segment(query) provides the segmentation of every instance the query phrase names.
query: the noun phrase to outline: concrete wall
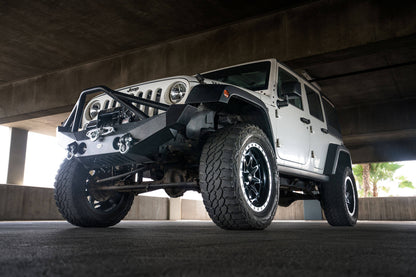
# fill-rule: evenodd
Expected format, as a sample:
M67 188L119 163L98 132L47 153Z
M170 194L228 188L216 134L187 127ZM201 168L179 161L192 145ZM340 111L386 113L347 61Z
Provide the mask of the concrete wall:
M184 220L210 220L208 213L206 211L202 201L196 200L194 200L182 199L181 210L181 218Z
M61 220L63 219L56 207L53 195L53 189L21 186L13 185L6 185L0 184L0 220Z
M197 200L181 199L181 219L186 220L210 220L208 213L206 211L202 201ZM298 201L287 207L278 207L277 212L274 219L277 220L304 220L304 206L303 201Z
M359 199L359 219L364 220L400 220L404 221L409 220L416 220L416 197L380 197L376 198L363 198Z
M0 184L0 220L63 220L56 206L54 198L54 190L51 188L46 188L22 186ZM137 196L126 219L145 220L169 220L169 199L165 198Z
M169 220L169 199L166 198L139 196L135 198L131 209L125 219L130 220Z
M304 218L304 205L303 201L297 201L293 203L288 207L278 207L277 210L275 217L275 220L303 220Z
M53 189L0 184L0 220L63 220L56 207L53 195ZM130 211L126 218L128 220L210 220L202 202L198 200L160 198L156 197L137 196ZM359 220L400 220L404 221L409 220L416 221L416 197L393 197L381 198L361 198L359 204ZM275 220L305 220L304 201L297 201L287 208L283 207L278 207Z

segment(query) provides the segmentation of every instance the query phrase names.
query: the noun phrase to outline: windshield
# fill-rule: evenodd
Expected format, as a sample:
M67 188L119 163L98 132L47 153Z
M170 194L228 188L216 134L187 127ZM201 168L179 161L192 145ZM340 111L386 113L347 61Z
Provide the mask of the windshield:
M227 83L242 87L251 90L264 90L268 89L269 77L270 70L271 64L268 60L267 62L262 62L244 65L211 72L201 75L205 78Z

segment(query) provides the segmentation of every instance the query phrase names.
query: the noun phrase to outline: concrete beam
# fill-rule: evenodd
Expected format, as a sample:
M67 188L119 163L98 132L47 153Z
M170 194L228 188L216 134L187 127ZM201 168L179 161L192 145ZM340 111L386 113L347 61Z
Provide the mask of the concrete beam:
M384 141L379 141L371 143L356 145L350 145L346 144L351 153L353 163L383 162L400 161L412 160L416 160L416 138L412 138L410 139L404 139Z
M317 1L306 5L260 17L246 20L195 35L120 54L74 67L0 86L0 124L36 117L69 111L83 88L103 84L115 88L139 82L177 74L189 74L252 60L276 57L284 62L360 46L375 42L405 37L416 33L416 23L415 19L416 3L411 2L402 6L390 1L352 1Z
M45 135L54 136L56 135L56 129L58 125L66 120L70 113L71 112L60 113L46 116L38 117L30 119L18 121L14 121L3 125L13 128L18 128L27 130L33 132L40 133Z
M388 139L390 135L408 136L413 135L416 128L415 124L416 120L416 113L414 109L416 105L416 98L411 99L398 99L380 103L375 98L373 103L356 107L351 107L341 108L337 110L339 118L339 122L341 127L343 136L349 143L354 144L360 137L365 138L363 135L370 134L380 134L376 136L387 138Z
M11 138L9 159L7 181L8 184L14 184L23 185L26 154L27 139L28 131L15 128L11 128Z
M355 107L343 108L338 110L341 128L343 132L343 139L345 144L351 151L353 163L393 161L412 160L416 160L416 129L415 125L416 119L416 113L413 111L416 104L416 99L404 99L381 103L375 102L372 104Z

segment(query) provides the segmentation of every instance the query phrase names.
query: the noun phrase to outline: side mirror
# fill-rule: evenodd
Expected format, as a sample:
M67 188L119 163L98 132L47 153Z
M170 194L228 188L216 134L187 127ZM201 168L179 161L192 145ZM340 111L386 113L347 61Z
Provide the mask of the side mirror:
M289 81L291 82L287 82L283 83L281 88L282 90L282 95L284 99L285 100L277 100L277 103L276 103L279 108L288 106L288 103L290 99L295 99L299 97L301 97L301 87L299 82L295 81Z

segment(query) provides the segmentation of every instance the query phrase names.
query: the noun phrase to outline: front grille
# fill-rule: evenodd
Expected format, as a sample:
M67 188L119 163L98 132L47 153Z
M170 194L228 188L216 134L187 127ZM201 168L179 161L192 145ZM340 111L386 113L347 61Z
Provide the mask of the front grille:
M155 101L160 103L162 91L162 89L157 89L157 92L155 96L153 94L153 90L148 90L145 92L140 91L136 93L130 93L130 95L149 100ZM159 114L159 110L143 105L140 105L135 103L133 105L139 108L139 109L150 117ZM104 110L105 110L109 108L109 106L112 108L121 106L116 101L112 99L110 100L106 100L104 106L103 104Z
M170 105L171 103L168 99L168 95L170 88L175 82L179 81L188 82L184 79L180 78L171 78L173 79L160 80L156 82L152 82L134 85L118 90L118 91L132 95L141 98L154 101L156 102ZM107 95L103 94L94 98L100 101L102 109L105 110L112 108L119 107L122 105ZM132 104L134 105L150 117L160 114L165 112L165 111L142 105L136 104ZM97 118L90 118L88 115L88 111L85 110L83 114L82 126L86 126L91 120L95 120Z

